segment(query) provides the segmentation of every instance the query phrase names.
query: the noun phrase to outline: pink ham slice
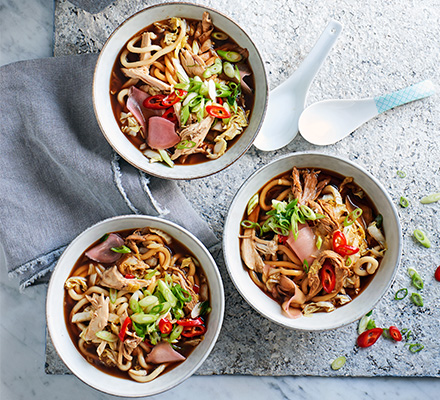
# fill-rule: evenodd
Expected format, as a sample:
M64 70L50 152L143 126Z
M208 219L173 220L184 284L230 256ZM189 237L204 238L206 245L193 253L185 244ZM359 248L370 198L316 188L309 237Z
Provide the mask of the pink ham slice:
M104 263L114 263L120 258L122 254L112 251L111 248L116 247L121 247L124 243L124 239L118 235L113 233L110 233L107 239L103 242L94 247L86 252L85 255L92 260L97 262Z
M155 116L149 118L148 123L148 129L147 144L152 148L161 150L169 148L175 145L180 142L180 136L176 132L174 123L164 118Z
M129 90L128 99L126 105L128 109L133 115L136 119L142 128L145 138L147 134L147 120L152 116L161 116L165 110L156 110L145 108L143 105L144 100L150 96L149 94L139 89L132 85Z
M287 243L290 247L296 254L301 261L307 260L308 265L310 266L314 259L313 255L314 256L317 254L318 250L316 247L316 239L312 229L310 228L308 224L299 224L298 227L299 230L297 239L295 240L291 231L287 239Z
M173 349L169 342L163 341L157 344L147 356L146 361L154 364L158 364L172 362L176 362L185 360L186 358L182 355Z

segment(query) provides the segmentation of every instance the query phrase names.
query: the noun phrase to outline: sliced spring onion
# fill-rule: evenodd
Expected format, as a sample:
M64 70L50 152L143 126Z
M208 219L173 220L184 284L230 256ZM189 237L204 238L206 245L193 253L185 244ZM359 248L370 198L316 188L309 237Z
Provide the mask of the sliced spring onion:
M217 58L214 63L214 64L209 67L203 72L202 77L206 79L210 78L213 75L220 74L222 71L222 63L221 59Z
M209 301L204 301L201 306L200 315L202 316L206 314L209 314L211 311L212 310L210 306Z
M171 306L168 302L164 302L156 305L150 309L149 313L152 314L164 314L168 312L171 308Z
M172 341L173 341L179 338L184 328L183 326L176 324L174 327L174 328L169 337L169 340Z
M105 234L99 239L101 243L102 242L103 242L108 238L109 234L107 233Z
M97 336L97 337L108 342L115 342L118 340L118 336L110 332L106 331L99 331L94 334Z
M306 259L304 259L303 264L303 269L307 274L309 271L309 267L308 263Z
M316 220L316 216L314 211L309 207L305 205L301 205L300 208L301 213L302 213L306 220L310 220L312 221Z
M374 320L372 319L370 319L367 324L366 330L368 330L376 328L376 324Z
M414 274L417 274L417 272L414 268L410 267L407 271L410 277L412 278Z
M366 331L367 329L368 322L371 320L370 316L366 315L361 318L361 319L358 326L358 333L359 335Z
M158 288L160 292L168 303L173 307L175 307L177 303L177 299L174 295L169 287L162 281L164 280L159 280L158 283Z
M411 299L414 304L419 307L423 307L423 305L424 305L422 296L418 293L412 293L411 295Z
M317 240L316 241L316 248L319 250L321 248L322 244L323 241L321 236L318 236Z
M423 204L428 204L433 203L439 201L440 201L440 192L438 193L434 193L424 197L419 201Z
M371 316L373 311L374 310L371 310L365 315L370 316Z
M422 279L418 273L414 273L412 277L412 282L413 286L414 286L419 290L423 289L424 285L424 283Z
M160 272L156 270L151 270L149 271L148 271L144 277L144 279L148 280L153 278L155 276L159 274L160 274Z
M176 149L182 150L183 149L190 149L196 146L196 144L194 141L188 140L183 140L176 145Z
M424 348L424 345L423 345L419 343L409 344L409 349L412 353L416 353L420 351Z
M375 219L376 225L376 226L379 230L382 226L383 222L383 216L380 214L378 214Z
M247 205L247 215L250 215L259 203L259 194L257 193L252 196Z
M247 220L243 220L240 225L246 229L254 229L258 228L261 229L260 225L258 223Z
M123 245L123 246L117 247L113 247L112 246L111 251L118 253L131 253L131 251L127 246Z
M176 297L180 300L185 303L189 302L192 300L192 296L189 293L189 292L184 289L178 284L173 287L173 291ZM187 295L185 298L185 294Z
M338 370L344 366L346 362L346 357L342 356L341 356L337 358L332 362L331 367L334 370Z
M182 102L182 106L184 107L188 105L191 101L192 100L198 96L199 95L195 92L190 92L186 97L184 101Z
M134 294L133 294L130 299L129 302L130 309L134 312L132 313L139 313L143 312L143 311L140 305L139 306L138 298L139 297Z
M400 199L399 203L401 207L406 208L409 206L409 202L405 197L401 196Z
M409 329L405 328L401 330L401 334L403 335L407 333L409 331L407 330Z
M131 315L131 319L136 323L146 325L144 324L149 324L156 321L158 319L159 315L148 314L140 313L136 313Z
M152 295L148 296L146 296L142 299L140 300L138 304L143 308L147 308L147 307L155 305L159 302L157 297Z
M110 301L113 305L116 301L118 292L116 289L110 288L109 291L109 295Z
M408 289L404 288L400 289L395 293L394 299L397 300L403 300L408 294Z
M173 312L174 318L178 320L179 319L183 318L185 314L183 310L181 308L177 308L173 310Z
M362 210L361 208L356 208L348 214L343 223L344 226L348 226L352 225L355 221L355 220L361 216L363 211Z
M171 159L167 151L159 149L158 152L159 152L161 156L163 161L169 166L172 168L174 167L174 163Z
M217 54L221 57L227 61L231 62L236 63L242 60L243 57L238 53L233 51L229 51L217 50Z
M223 41L228 39L228 35L224 34L226 33L216 31L211 34L211 36L215 39Z
M235 72L234 67L231 63L227 62L224 62L223 66L223 70L226 75L231 79L235 77Z
M391 339L392 337L389 332L389 329L388 328L384 328L383 331L382 336L383 336L388 339Z
M413 233L414 238L421 244L425 247L430 249L431 245L429 238L425 235L425 233L418 229L416 229Z
M345 264L346 266L350 266L352 263L352 259L349 257L347 257Z
M411 330L408 330L405 332L406 334L405 340L408 341L409 341L411 336L412 336L412 334Z
M406 173L403 171L399 170L395 173L401 178L405 178L406 177Z
M187 91L189 91L190 85L190 84L185 82L183 83L178 83L174 85L174 89L181 89Z

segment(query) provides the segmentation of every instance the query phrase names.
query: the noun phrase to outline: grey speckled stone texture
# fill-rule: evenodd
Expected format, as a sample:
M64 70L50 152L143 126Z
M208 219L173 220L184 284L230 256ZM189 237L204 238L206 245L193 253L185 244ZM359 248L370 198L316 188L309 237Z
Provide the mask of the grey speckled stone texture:
M440 191L440 103L438 94L430 98L412 103L384 113L364 125L349 137L334 145L322 148L311 145L298 136L285 148L268 154L253 148L232 166L212 177L178 183L195 208L208 222L220 239L228 207L236 191L250 174L276 157L295 151L314 151L346 157L364 167L381 181L397 204L402 194L409 199L410 207L404 209L397 206L403 229L403 249L402 260L395 282L374 310L374 316L379 326L395 325L411 329L417 342L425 344L425 350L413 355L404 344L381 340L370 349L360 349L355 345L357 323L329 332L309 333L286 330L264 319L241 298L229 278L221 254L216 257L225 285L226 311L224 324L216 347L197 373L202 375L219 374L353 376L440 376L439 312L440 284L433 279L433 271L440 263L440 203L423 205L418 201L423 195ZM330 2L299 0L251 0L244 2L233 0L199 0L193 2L208 5L228 15L245 29L257 45L264 59L271 88L275 87L293 73L310 50L329 20L333 18L341 22L345 28L310 89L307 104L330 98L358 98L374 96L394 91L429 78L437 85L440 81L439 57L440 53L440 0L413 1L405 0L357 2L342 0ZM158 1L141 2L118 0L99 13L92 15L76 8L68 1L56 0L55 25L55 55L59 55L99 51L109 34L127 17L139 10ZM406 270L409 266L417 268L425 282L423 294L425 306L417 309L408 299L398 302L392 299L400 287L412 288ZM414 242L411 235L415 228L424 228L431 240L432 246L429 250ZM67 371L53 353L48 343L47 373L62 373ZM338 371L331 371L330 362L341 354L347 357L347 365ZM397 170L404 170L408 176L402 179L395 174Z

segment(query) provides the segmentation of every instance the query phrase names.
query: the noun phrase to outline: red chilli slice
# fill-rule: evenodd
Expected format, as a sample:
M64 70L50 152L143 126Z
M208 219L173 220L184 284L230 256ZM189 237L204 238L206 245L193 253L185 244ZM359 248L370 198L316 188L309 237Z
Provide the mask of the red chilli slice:
M396 341L401 341L402 339L402 335L398 328L394 326L391 326L389 329L389 333L392 338Z
M379 338L382 334L384 329L380 328L374 328L364 332L358 337L357 342L358 346L364 348L372 346Z

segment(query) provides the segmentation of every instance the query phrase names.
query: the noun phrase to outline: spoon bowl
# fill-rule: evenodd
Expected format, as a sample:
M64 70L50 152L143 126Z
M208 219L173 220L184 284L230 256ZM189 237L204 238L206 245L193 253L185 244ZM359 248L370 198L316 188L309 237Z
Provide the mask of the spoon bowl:
M429 79L396 92L377 97L357 100L326 100L315 103L305 109L301 115L298 122L299 130L304 139L313 144L322 146L336 143L350 134L366 122L379 114L397 106L416 100L427 97L435 93L434 85L430 80Z
M307 57L293 75L275 89L269 94L268 103L265 119L254 143L257 148L264 151L271 151L279 149L287 145L294 139L298 132L298 120L305 107L305 102L308 90L315 76L334 44L342 29L342 25L336 21L330 21L313 48Z

